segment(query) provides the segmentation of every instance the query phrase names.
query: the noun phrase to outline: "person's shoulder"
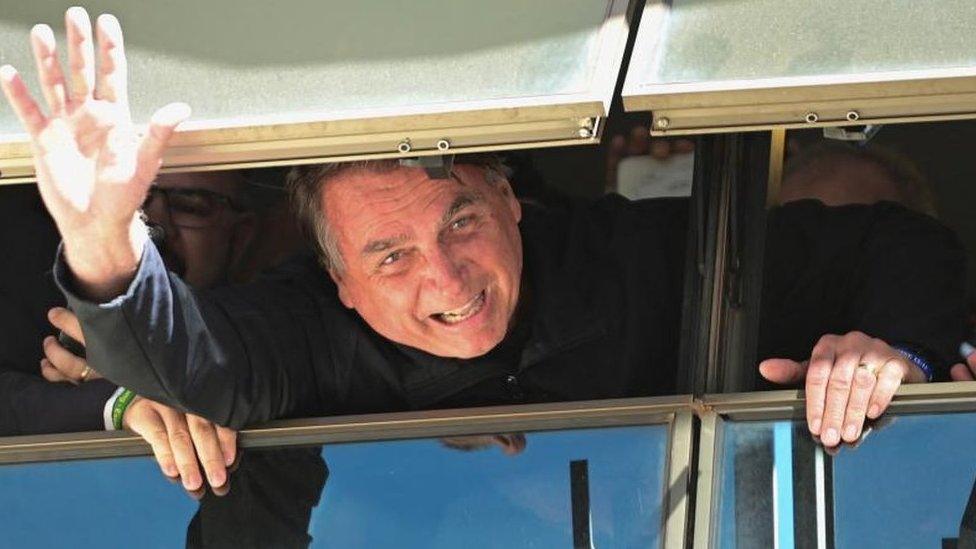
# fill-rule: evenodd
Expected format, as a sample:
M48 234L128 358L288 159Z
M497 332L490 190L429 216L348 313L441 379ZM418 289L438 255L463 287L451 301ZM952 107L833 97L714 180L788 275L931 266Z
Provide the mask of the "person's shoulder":
M226 307L239 302L241 311L247 311L273 308L288 311L293 314L320 314L323 309L342 309L338 299L335 284L318 262L312 253L301 253L268 270L257 275L253 281L214 288L206 293L218 298ZM252 305L258 305L260 309L255 309Z
M820 232L830 232L850 241L858 240L879 241L901 240L906 242L937 242L956 249L961 246L954 231L932 216L916 211L896 202L882 201L872 204L854 204L838 206L828 206L817 200L808 199L788 203L777 207L771 213L771 230L781 227L792 226Z

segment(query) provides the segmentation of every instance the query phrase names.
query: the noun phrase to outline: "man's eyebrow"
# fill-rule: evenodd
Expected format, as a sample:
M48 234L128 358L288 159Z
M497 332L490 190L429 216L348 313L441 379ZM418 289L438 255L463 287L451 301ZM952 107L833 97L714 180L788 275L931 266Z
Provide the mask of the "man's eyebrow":
M396 235L398 236L384 239L372 240L365 245L362 250L362 255L370 255L388 250L404 242L408 239L407 235Z
M445 225L449 223L452 218L462 209L482 200L483 196L479 193L471 191L460 195L454 199L450 206L446 209L444 214L441 219L441 225Z

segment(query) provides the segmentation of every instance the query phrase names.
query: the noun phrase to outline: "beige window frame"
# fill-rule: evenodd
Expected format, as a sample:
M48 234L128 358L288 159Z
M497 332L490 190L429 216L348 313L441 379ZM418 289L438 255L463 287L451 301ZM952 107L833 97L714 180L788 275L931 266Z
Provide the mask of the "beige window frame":
M363 109L318 116L262 116L259 122L230 120L187 122L176 135L164 159L164 171L181 171L236 168L375 158L415 157L428 155L599 143L604 119L608 114L629 31L627 16L628 0L606 0L606 15L598 32L596 56L586 91L569 94L427 104L408 107ZM0 138L0 183L32 182L34 173L26 134Z
M717 546L716 516L721 495L718 488L723 429L727 421L773 420L801 420L805 418L805 403L802 390L777 391L704 395L700 401L700 434L697 440L698 458L695 498L693 545L694 549L705 549ZM929 384L905 385L900 387L885 415L895 415L929 413L976 412L976 382L947 382Z
M946 69L788 77L778 78L661 84L653 82L654 60L662 53L661 39L670 13L670 0L648 0L643 11L622 94L626 111L652 111L652 135L677 135L838 126L965 119L976 118L976 67Z
M690 395L578 402L366 415L277 421L241 431L238 441L240 448L261 448L441 437L475 434L602 428L647 425L667 425L669 433L662 499L662 548L677 549L685 546L687 521L690 512L689 489L693 467L694 417ZM151 449L140 437L126 431L0 437L0 466L12 464L151 455Z

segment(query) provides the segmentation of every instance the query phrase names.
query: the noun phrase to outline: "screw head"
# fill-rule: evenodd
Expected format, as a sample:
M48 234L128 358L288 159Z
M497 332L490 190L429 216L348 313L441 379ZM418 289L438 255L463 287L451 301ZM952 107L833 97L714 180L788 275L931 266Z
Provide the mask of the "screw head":
M593 135L592 130L589 130L591 129L584 127L582 127L578 129L578 136L581 138L587 139L592 137Z
M666 117L662 117L655 120L655 126L659 129L663 130L670 127L670 119Z
M816 123L819 119L819 117L817 113L813 112L808 112L805 117L805 121L808 123Z
M448 139L440 139L436 144L437 149L443 151L445 151L449 149L451 145Z
M860 116L859 112L855 110L850 110L846 115L847 120L853 122L859 120Z
M407 153L411 151L412 147L409 139L405 139L399 143L397 147L398 152L403 153Z

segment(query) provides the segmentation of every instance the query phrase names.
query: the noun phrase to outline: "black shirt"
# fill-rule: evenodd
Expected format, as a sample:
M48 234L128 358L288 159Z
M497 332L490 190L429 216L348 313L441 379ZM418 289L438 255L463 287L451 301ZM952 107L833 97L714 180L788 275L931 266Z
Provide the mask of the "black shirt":
M90 357L104 375L144 396L183 408L233 428L273 418L528 402L557 401L668 394L675 388L687 203L680 200L628 201L613 194L594 203L565 202L553 207L526 207L521 225L524 253L524 283L530 298L506 340L490 353L468 361L442 358L386 341L338 301L334 284L309 257L258 283L196 294L166 271L155 249L147 244L138 272L126 293L106 304L92 304L65 292L83 325ZM818 203L804 202L784 206L770 219L762 355L805 359L819 334L860 330L890 342L899 341L948 361L962 331L964 255L953 235L933 220L890 204L828 208ZM54 272L63 290L71 279L61 256Z

